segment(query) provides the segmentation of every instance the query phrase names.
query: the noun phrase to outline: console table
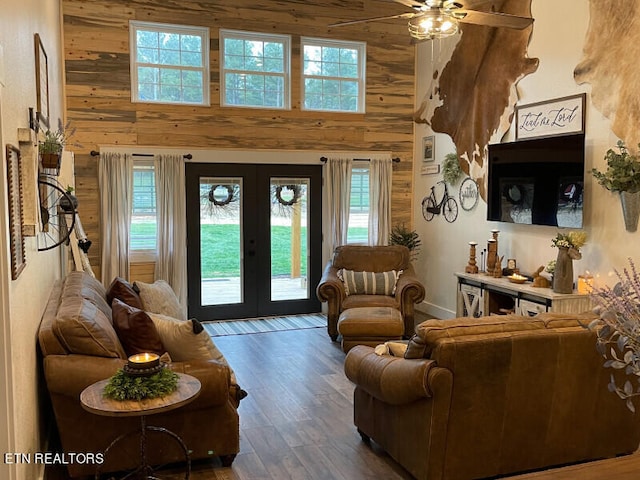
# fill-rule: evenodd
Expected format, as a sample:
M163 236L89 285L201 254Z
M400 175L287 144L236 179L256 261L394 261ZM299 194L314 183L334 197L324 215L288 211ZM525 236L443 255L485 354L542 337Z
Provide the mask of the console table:
M108 379L99 381L89 386L81 392L80 398L82 406L85 410L98 415L115 417L136 416L140 417L140 430L123 434L116 438L104 451L105 459L110 449L126 437L140 433L140 466L124 478L128 478L132 475L141 474L147 479L157 479L153 474L154 468L147 463L146 448L146 431L153 431L168 435L174 439L184 453L186 464L185 480L190 477L190 462L189 451L180 437L173 432L163 427L151 426L146 424L146 416L164 412L178 408L191 402L199 395L201 388L201 382L196 378L187 374L177 373L179 378L177 388L174 392L162 397L137 401L133 400L118 401L104 396L103 391ZM100 467L98 467L95 478L100 479Z
M557 294L550 288L537 288L532 286L532 282L527 282L520 284L510 282L507 277L495 278L481 273L475 274L463 273L454 273L457 278L457 300L456 317L478 317L486 315L501 314L511 311L526 316L533 316L541 312L580 313L591 309L590 295L575 292L570 294Z

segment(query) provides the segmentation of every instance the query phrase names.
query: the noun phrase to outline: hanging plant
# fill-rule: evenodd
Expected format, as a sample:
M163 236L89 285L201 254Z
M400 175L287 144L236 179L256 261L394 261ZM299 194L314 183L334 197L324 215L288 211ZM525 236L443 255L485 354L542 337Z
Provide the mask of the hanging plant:
M445 157L442 163L442 168L444 180L451 185L455 185L458 180L463 173L459 161L459 156L455 153L448 153Z
M287 207L295 205L299 201L301 193L301 189L300 185L294 184L290 184L288 185L280 185L276 187L274 195L277 202L281 205ZM283 197L283 189L284 191L285 197Z

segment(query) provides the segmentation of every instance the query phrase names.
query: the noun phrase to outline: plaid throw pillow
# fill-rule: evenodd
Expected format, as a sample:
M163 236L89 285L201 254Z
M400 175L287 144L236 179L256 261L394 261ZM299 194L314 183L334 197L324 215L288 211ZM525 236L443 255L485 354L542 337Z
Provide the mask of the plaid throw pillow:
M343 282L345 289L346 295L355 295L359 294L374 295L388 295L390 296L395 294L397 280L402 271L373 272L357 271L342 269L338 273L339 277Z

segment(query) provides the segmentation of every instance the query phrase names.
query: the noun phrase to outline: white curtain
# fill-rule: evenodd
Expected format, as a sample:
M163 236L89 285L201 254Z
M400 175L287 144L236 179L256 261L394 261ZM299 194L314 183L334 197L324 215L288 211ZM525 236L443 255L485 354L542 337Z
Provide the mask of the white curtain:
M326 165L326 185L331 231L330 240L330 253L338 246L346 244L349 219L351 183L352 166L353 162L351 158L328 158Z
M186 316L187 306L187 271L186 258L187 254L186 235L185 169L183 156L177 155L156 155L154 163L156 190L157 232L157 258L155 272L155 280L166 280L175 291Z
M100 154L98 170L98 176L100 196L101 232L101 281L107 287L116 276L129 279L129 240L132 206L133 178L133 161L131 155L108 152Z
M368 237L369 245L387 245L391 229L391 200L392 178L392 162L391 158L371 158L370 163L370 180L369 185L370 203Z

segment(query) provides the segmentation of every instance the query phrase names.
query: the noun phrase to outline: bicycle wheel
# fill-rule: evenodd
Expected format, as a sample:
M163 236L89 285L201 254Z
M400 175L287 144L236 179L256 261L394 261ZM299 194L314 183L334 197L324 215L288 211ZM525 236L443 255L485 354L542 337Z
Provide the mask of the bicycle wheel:
M448 223L452 223L456 220L458 213L458 207L457 203L453 197L449 197L445 203L443 207L443 214Z
M52 249L68 242L76 220L76 212L72 199L55 181L44 178L38 180L39 186L41 222L41 232L38 238L38 251L43 251Z
M432 196L428 196L423 199L422 204L422 212L423 216L426 221L431 221L435 215L434 212L436 206Z

